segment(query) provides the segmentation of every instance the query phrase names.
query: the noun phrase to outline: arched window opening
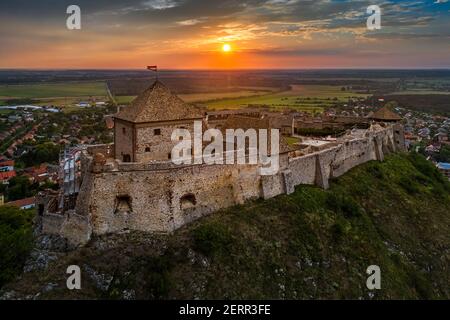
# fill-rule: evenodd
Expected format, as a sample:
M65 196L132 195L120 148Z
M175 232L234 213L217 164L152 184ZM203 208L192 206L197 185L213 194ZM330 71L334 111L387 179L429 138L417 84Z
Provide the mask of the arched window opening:
M180 208L183 210L195 207L196 203L197 203L196 200L195 195L194 195L190 193L181 197L180 202Z
M128 195L120 195L116 197L116 206L115 213L131 213L132 211L132 204L131 197Z
M124 154L123 157L123 162L131 162L131 156L128 154Z

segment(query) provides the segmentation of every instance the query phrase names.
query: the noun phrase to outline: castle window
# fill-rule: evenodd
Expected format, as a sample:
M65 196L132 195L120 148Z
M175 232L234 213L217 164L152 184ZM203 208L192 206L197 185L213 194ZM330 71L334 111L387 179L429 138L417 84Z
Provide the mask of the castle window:
M41 216L44 214L44 206L43 204L39 204L38 207L38 215Z
M150 152L150 147L146 147L145 150L145 152Z
M126 134L126 129L124 126L122 129L122 133L125 134Z
M189 194L185 194L180 200L180 208L181 210L188 209L196 206L196 200L195 195L194 195L190 193Z
M168 159L171 159L171 153L168 153Z
M124 154L123 157L123 162L131 162L131 156L128 154Z
M120 195L116 197L116 202L115 213L128 213L132 212L131 199L132 198L128 195Z
M161 135L161 129L154 129L154 135Z

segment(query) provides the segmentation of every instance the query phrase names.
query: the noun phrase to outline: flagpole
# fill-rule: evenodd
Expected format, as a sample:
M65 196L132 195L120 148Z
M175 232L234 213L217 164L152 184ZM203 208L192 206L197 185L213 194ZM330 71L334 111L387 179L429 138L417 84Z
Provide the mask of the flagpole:
M156 81L158 81L158 70L156 65L152 65L154 66L147 66L147 70L153 71L156 72Z

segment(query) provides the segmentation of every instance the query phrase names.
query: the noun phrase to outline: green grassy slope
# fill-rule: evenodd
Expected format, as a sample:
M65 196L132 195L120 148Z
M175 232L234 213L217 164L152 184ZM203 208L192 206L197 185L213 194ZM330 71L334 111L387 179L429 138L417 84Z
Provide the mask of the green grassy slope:
M96 238L86 247L71 253L52 264L48 270L26 274L8 289L23 293L38 292L49 282L59 285L51 291L42 293L41 298L121 298L128 296L139 298L177 298L288 299L335 298L358 299L450 298L449 276L450 220L450 186L431 164L418 155L390 155L384 163L371 162L356 168L333 182L329 191L309 186L299 186L293 195L283 195L267 201L260 200L225 210L199 220L168 236L151 236L135 233ZM65 268L70 264L79 264L83 271L82 291L65 290ZM366 267L374 264L381 267L381 290L369 291L366 287ZM103 289L101 279L109 279Z

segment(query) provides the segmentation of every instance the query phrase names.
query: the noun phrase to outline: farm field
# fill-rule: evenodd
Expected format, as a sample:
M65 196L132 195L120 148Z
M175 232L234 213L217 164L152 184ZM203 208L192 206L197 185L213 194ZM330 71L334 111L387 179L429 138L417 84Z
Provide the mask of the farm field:
M205 102L217 100L236 98L240 98L249 97L259 96L267 93L267 91L245 90L229 92L205 93L181 94L178 96L186 102Z
M266 94L275 92L277 90L274 88L256 88L250 87L243 90L232 91L224 92L200 93L178 94L178 96L186 102L190 103L197 102L207 102L216 101L224 99L252 97ZM118 104L127 104L131 102L136 96L116 96L115 99Z
M182 99L187 102L207 102L218 101L224 99L244 98L251 97L259 96L270 93L276 92L277 88L263 87L249 87L245 88L241 88L241 90L223 92L199 93L195 93L179 94L178 96ZM116 96L115 99L117 103L122 104L127 104L131 102L137 96Z
M415 89L411 89L409 90L393 92L386 95L450 95L450 91L437 91L429 89L427 90Z
M115 96L114 98L117 104L128 104L137 96Z
M351 99L364 99L370 95L357 93L349 91L341 91L341 86L317 85L292 85L290 90L277 93L271 93L257 96L240 98L223 99L207 103L207 106L212 109L219 109L226 108L231 109L245 107L249 105L267 105L274 108L279 108L288 107L306 111L319 112L324 108L332 105L338 102L344 103Z
M75 103L81 98L96 97L105 100L106 98L105 82L77 82L55 83L37 84L15 85L0 85L0 100L17 99L36 99L40 101L37 104L67 105Z

